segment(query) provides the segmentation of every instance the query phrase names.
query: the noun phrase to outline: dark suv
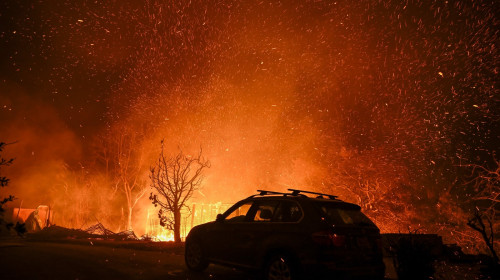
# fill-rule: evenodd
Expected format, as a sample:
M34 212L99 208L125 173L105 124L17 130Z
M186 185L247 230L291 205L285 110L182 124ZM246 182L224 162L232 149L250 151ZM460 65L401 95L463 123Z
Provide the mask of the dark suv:
M383 263L380 232L376 225L360 211L360 206L336 199L336 196L293 189L288 193L258 190L259 194L251 196L235 204L224 213L218 215L216 221L196 226L190 232L186 239L185 250L185 261L188 268L197 271L203 271L210 262L234 267L256 269L262 272L265 279L295 279L303 276L319 278L326 275L338 277L347 276L366 276L370 279L383 279L385 268Z

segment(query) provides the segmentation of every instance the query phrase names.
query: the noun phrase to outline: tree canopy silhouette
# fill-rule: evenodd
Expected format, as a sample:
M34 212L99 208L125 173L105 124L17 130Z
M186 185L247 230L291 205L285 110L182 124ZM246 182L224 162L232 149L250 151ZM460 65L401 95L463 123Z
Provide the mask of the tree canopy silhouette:
M150 176L152 189L153 187L156 193L151 193L149 198L156 207L161 206L158 215L162 226L174 232L174 242L180 242L181 210L186 206L186 202L190 199L194 192L200 188L203 178L203 170L210 167L210 162L202 156L202 148L196 156L185 155L181 149L175 156L169 157L165 156L164 152L163 141L161 143L161 151L155 166L151 168Z

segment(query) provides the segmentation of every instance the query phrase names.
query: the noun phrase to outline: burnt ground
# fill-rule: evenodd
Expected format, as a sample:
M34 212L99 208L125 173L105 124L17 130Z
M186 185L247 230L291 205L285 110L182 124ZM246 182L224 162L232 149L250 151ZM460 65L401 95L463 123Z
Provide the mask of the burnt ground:
M50 240L30 239L1 239L0 244L0 279L76 279L80 280L91 279L183 279L196 280L214 279L227 280L257 280L257 275L220 266L212 265L203 273L192 273L187 270L184 263L183 246L168 242L127 241L67 239ZM471 263L450 263L446 261L435 261L435 268L436 272L431 279L452 280L489 279L481 276L480 265ZM397 279L390 259L386 259L387 271L387 279Z

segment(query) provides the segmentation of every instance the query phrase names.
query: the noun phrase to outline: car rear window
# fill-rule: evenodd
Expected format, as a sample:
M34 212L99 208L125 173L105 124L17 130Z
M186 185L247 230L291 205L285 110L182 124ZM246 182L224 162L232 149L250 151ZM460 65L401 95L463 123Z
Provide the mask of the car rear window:
M322 212L326 217L328 221L334 224L355 225L360 225L375 226L375 224L366 216L358 209L343 208L338 205L331 203L325 203L320 205L320 208Z

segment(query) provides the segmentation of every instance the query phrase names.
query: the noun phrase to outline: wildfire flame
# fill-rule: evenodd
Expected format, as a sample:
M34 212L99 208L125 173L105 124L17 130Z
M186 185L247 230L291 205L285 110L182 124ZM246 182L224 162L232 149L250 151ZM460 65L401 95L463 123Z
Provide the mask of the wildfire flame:
M148 173L155 158L160 140L173 151L179 147L188 153L202 148L212 166L203 182L204 202L236 202L262 185L281 192L292 185L337 195L347 201L357 203L385 231L394 232L421 229L440 234L450 243L478 243L466 224L469 209L484 202L470 201L480 190L465 185L476 168L462 168L465 162L491 167L498 150L498 83L498 19L494 1L395 1L222 1L216 5L206 0L164 2L112 1L105 5L79 5L67 0L55 8L37 5L0 4L7 24L0 24L0 35L5 45L1 54L0 119L3 141L17 143L8 147L16 167L8 169L10 182L6 192L19 198L12 206L32 208L43 202L54 210L54 223L67 227L80 228L96 218L116 231L130 228L162 240L171 240L172 234L144 221L150 202L136 194L148 187ZM185 236L192 226L215 218L206 207L183 215L181 236Z
M172 231L164 230L160 230L162 231L153 236L151 236L151 239L154 241L174 241L174 234ZM185 239L185 236L181 236L181 238Z

